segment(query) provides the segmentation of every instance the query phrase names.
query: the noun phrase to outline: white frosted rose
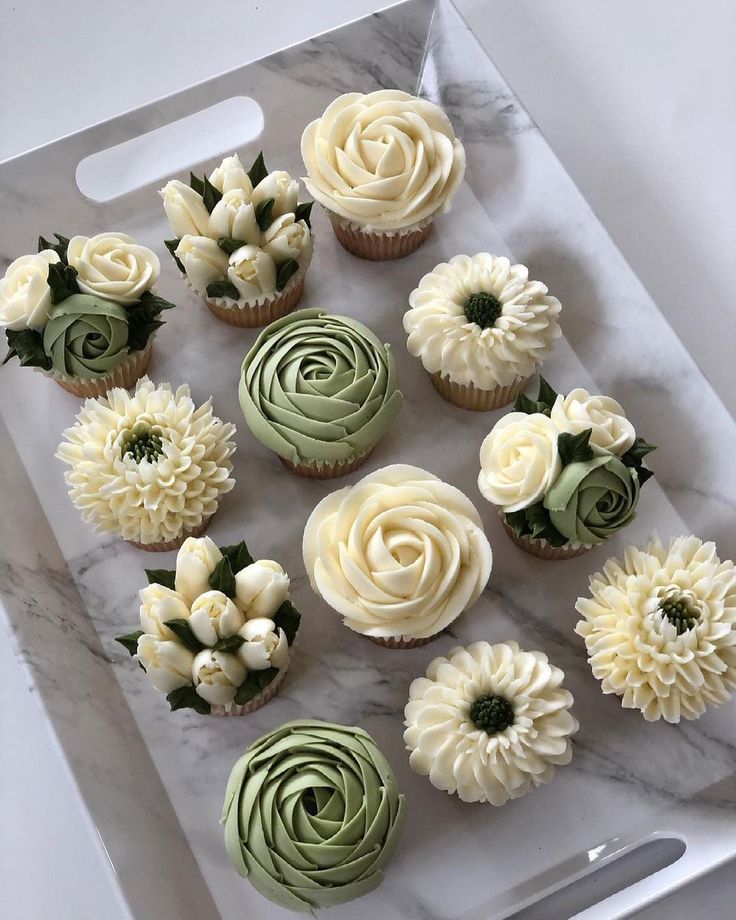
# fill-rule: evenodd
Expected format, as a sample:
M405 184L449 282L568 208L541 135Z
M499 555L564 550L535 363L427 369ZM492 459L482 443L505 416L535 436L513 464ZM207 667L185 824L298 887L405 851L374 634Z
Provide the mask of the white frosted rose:
M144 634L138 639L137 656L153 685L158 691L165 694L191 683L194 655L177 641L161 639L153 635Z
M159 192L163 200L164 208L172 231L178 239L186 235L203 236L207 234L210 216L201 195L180 180L171 180Z
M275 263L279 264L290 259L297 259L310 236L309 228L303 220L296 221L293 213L287 213L276 219L263 235L263 248L273 259Z
M177 554L175 581L175 589L190 605L200 595L210 591L209 578L212 573L222 558L222 554L214 542L208 536L198 538L189 537L184 541Z
M619 456L625 453L635 442L636 436L634 427L627 418L622 407L616 400L604 395L591 395L585 388L576 388L566 396L558 395L551 411L551 419L559 430L577 434L587 429L591 429L590 443Z
M67 252L68 264L77 270L77 282L81 291L110 299L122 304L131 304L140 300L141 295L152 288L160 274L160 261L153 251L139 244L130 236L116 232L104 232L91 237L73 236L69 242Z
M287 663L289 652L288 642L284 631L276 628L274 621L266 617L259 617L248 620L240 630L239 635L246 640L238 649L237 654L241 662L248 671L264 670L270 667L281 669Z
M252 183L237 154L232 155L224 158L219 166L211 173L209 180L214 187L224 194L231 190L242 190L248 199L252 192Z
M254 205L250 201L247 192L239 188L234 188L225 192L222 198L215 206L210 216L209 223L208 235L215 240L224 237L259 246L261 239L261 231L256 220Z
M311 195L330 211L369 230L397 230L421 221L439 212L448 210L452 196L461 182L465 171L465 151L446 114L435 104L398 90L380 90L369 94L353 93L341 95L330 104L322 115L305 128L301 141L301 152L308 174L304 181Z
M462 492L423 469L398 463L367 475L355 485L331 493L316 506L306 525L303 541L304 562L313 589L344 618L344 624L358 633L377 638L426 638L439 633L477 600L491 575L492 553L476 508Z
M60 262L58 254L53 250L43 250L37 254L21 256L11 263L0 283L0 326L13 331L42 328L46 324L51 304L51 296L48 280L49 264Z
M175 639L175 634L164 624L169 621L177 619L189 619L190 611L183 597L175 591L158 584L150 584L139 592L140 602L140 621L141 629L146 633L162 639Z
M290 579L279 563L271 560L259 560L241 569L235 576L236 586L236 600L248 619L257 618L272 617L287 598L289 589Z
M482 443L480 454L481 470L478 479L478 486L481 493L488 501L503 508L504 512L513 512L528 507L542 499L561 471L561 464L558 453L558 430L552 421L541 413L527 414L519 412L512 412L500 419Z
M219 639L225 638L235 635L244 624L244 616L229 597L220 591L210 590L199 595L191 604L191 615L189 619L189 624L196 638L206 646L214 646Z
M295 212L298 200L298 182L291 177L287 172L281 170L272 172L259 182L253 190L251 200L256 207L264 201L273 198L274 203L271 214L274 219L284 214Z
M235 655L223 652L214 652L209 649L205 649L197 654L194 658L191 670L191 675L197 694L212 705L228 706L233 700L238 688L246 678L246 669Z
M273 258L257 246L253 245L245 245L233 252L229 259L229 266L227 272L227 277L237 288L242 298L247 300L274 293L276 284L276 268Z
M197 291L204 293L210 283L224 280L227 274L228 266L228 255L220 248L215 240L200 236L185 235L181 239L175 251L176 256L184 267L188 280Z

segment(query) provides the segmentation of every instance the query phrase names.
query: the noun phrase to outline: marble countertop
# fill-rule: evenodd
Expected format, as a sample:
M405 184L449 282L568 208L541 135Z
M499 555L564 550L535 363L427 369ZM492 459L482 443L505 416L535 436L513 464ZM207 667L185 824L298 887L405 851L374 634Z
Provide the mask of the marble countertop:
M498 878L513 891L560 864L620 836L633 842L682 820L717 828L721 808L735 801L726 781L733 766L733 731L726 711L711 714L693 727L644 726L600 695L571 632L571 606L592 565L608 555L604 549L553 571L511 548L489 509L481 508L496 552L496 569L482 603L458 624L457 633L409 655L376 650L345 630L309 593L298 556L298 538L283 544L283 517L297 536L312 505L335 484L305 483L289 476L240 426L236 471L239 487L217 516L217 541L231 543L251 528L259 533L258 553L280 559L293 574L297 600L329 636L329 644L308 635L281 694L270 706L234 730L187 713L173 719L110 640L135 609L133 574L146 563L141 554L89 534L74 517L56 464L48 465L60 430L74 418L75 402L38 376L14 367L3 372L8 400L4 418L30 479L9 453L3 456L6 475L28 522L23 539L12 541L7 523L3 535L4 588L17 641L50 713L62 746L134 912L142 917L150 902L135 899L134 877L146 867L188 879L180 893L182 910L233 917L255 898L224 863L215 814L228 768L247 742L278 722L307 713L368 726L385 748L415 803L406 846L382 891L340 915L359 918L379 910L388 916L453 917L455 890L423 817L430 814L478 845L463 851L467 871L483 879L487 814L463 809L409 772L402 749L399 717L408 681L455 640L514 638L545 651L566 669L582 713L575 761L552 785L493 816ZM529 263L565 304L565 339L544 372L561 389L582 383L612 393L628 407L639 431L661 445L653 461L658 483L647 487L639 519L625 537L643 540L655 524L666 537L690 528L716 539L724 555L734 555L728 461L706 435L714 425L733 448L733 422L548 149L533 123L447 6L434 18L426 60L422 36L428 22L425 3L297 49L138 116L141 127L242 87L265 109L264 147L296 173L295 142L300 126L335 93L366 79L363 47L382 48L371 63L369 84L414 87L423 60L422 91L445 104L468 147L470 172L453 211L418 254L375 275L373 266L353 260L337 246L322 215L316 219L318 248L304 305L354 312L393 344L406 401L402 423L380 446L367 469L398 460L421 464L460 486L481 506L475 485L477 447L491 421L467 416L440 401L404 348L400 319L407 293L425 270L453 253L485 247ZM0 258L37 234L39 212L61 229L76 221L91 230L115 224L151 243L164 237L165 224L149 189L100 209L76 196L51 201L51 187L83 153L116 141L122 128L103 128L37 156L32 185L22 163L10 168L5 204L20 214L12 235L0 232ZM205 315L170 270L160 288L181 306L164 331L152 371L158 379L187 380L201 399L213 392L218 413L239 423L234 381L247 341ZM152 813L169 847L131 854L125 842ZM465 907L496 917L511 905L493 886L475 885ZM222 357L222 379L210 380L197 368L203 340ZM85 684L66 676L58 661L61 651L84 662ZM525 866L517 851L532 822L540 845ZM450 442L469 444L459 458L437 449L435 430ZM285 119L278 102L299 92L298 119ZM136 772L124 779L110 768L110 752ZM331 51L331 73L326 78L314 53ZM82 707L91 722L81 727L74 714ZM678 366L678 390L669 384L671 366ZM697 793L709 784L718 792L708 800ZM672 762L692 764L692 769L671 771Z

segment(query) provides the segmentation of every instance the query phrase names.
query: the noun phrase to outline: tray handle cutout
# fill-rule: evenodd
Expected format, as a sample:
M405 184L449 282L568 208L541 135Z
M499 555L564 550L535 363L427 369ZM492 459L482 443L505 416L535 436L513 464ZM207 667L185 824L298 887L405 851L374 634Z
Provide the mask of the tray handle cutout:
M256 101L247 96L234 96L202 110L119 144L89 155L78 163L75 175L78 188L87 198L99 203L105 203L150 184L172 176L192 165L222 155L226 155L256 140L262 134L264 123L263 111Z

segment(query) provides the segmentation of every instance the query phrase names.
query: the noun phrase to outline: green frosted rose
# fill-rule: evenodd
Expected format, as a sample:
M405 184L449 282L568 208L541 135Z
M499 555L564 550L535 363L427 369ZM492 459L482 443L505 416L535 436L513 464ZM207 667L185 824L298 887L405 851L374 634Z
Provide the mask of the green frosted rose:
M244 360L239 389L240 402L246 421L256 438L279 455L294 463L312 461L333 463L349 460L370 450L380 439L398 414L401 404L394 359L389 349L365 325L349 317L327 314L316 308L295 312L269 325L260 335Z
M43 334L44 351L51 358L53 370L68 376L88 379L107 375L126 358L128 353L128 317L125 309L119 304L92 294L77 293L70 296L52 307Z
M404 797L398 793L394 772L370 736L361 729L309 720L290 722L256 740L234 766L228 782L222 819L228 853L236 869L271 901L300 913L344 903L371 891L381 882L383 870L396 848L404 817Z
M601 543L633 520L639 497L639 480L636 471L628 467L615 456L606 454L586 461L572 463L565 467L544 498L544 505L548 510L552 524L566 539L588 545Z

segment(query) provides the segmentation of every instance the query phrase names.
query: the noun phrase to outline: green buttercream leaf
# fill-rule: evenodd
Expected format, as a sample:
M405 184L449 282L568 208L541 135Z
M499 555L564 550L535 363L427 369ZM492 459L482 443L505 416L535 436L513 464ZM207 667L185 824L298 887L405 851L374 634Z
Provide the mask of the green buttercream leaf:
M52 304L56 305L74 294L79 293L79 288L76 280L77 276L77 272L74 268L61 262L57 263L50 263L48 270L48 283L50 288Z
M558 437L558 452L562 465L566 466L571 463L587 461L593 458L594 453L589 444L590 438L592 433L592 429L587 429L575 435L567 432L561 433Z
M513 405L514 411L521 412L527 414L534 414L538 412L538 406L536 402L522 392L516 398Z
M640 465L637 470L637 473L640 486L647 482L650 478L654 476L653 471L642 465Z
M245 242L226 237L220 237L217 241L219 247L226 253L230 255L238 249L245 245Z
M151 334L164 323L157 318L162 311L174 308L174 304L148 291L141 296L140 302L127 306L128 320L128 336L127 345L130 352L141 350L145 347Z
M553 406L557 398L558 394L551 386L545 378L541 374L539 377L539 391L537 399L538 403L550 410Z
M197 638L194 634L187 620L180 618L169 620L164 623L177 637L180 642L190 651L196 654L206 648Z
M255 561L249 552L245 541L240 541L240 543L230 546L220 547L220 551L225 558L226 556L230 563L232 573L236 574L244 568Z
M115 637L115 641L122 645L129 653L131 657L137 654L138 639L145 633L141 630L137 630L137 631L127 634Z
M528 531L526 516L526 508L512 512L507 512L505 515L505 520L508 525L518 537L525 535Z
M262 152L259 153L247 174L254 188L269 174L265 164Z
M227 556L223 556L209 577L209 584L212 589L224 593L227 597L232 598L236 596L236 582L230 560Z
M229 281L218 281L207 284L206 292L208 296L214 298L225 297L236 301L240 299L240 294L237 288Z
M211 649L215 652L223 652L232 653L238 650L245 640L242 636L236 635L219 639Z
M183 264L176 254L176 250L181 242L180 239L174 238L176 239L164 240L164 244L172 256L177 266L182 273L185 273L185 268Z
M190 172L190 187L201 196L203 196L205 190L204 181L198 177L192 172Z
M299 270L299 264L295 259L291 258L279 265L277 270L276 283L276 291L282 291L288 282Z
M303 220L311 230L311 213L314 202L310 201L298 204L295 210L295 221L297 222Z
M238 689L234 698L234 702L238 705L242 705L250 701L265 689L279 673L279 669L271 667L263 670L249 672L245 680Z
M223 193L212 184L207 176L205 176L203 182L203 191L202 196L204 204L210 214L211 214L217 204L223 198Z
M292 645L298 631L301 619L301 615L296 609L290 601L286 600L281 605L273 618L276 627L283 629L287 639L288 645Z
M275 202L275 198L269 198L262 201L256 206L255 213L256 222L261 230L265 232L270 226L273 220L272 213Z
M166 587L172 590L175 590L175 571L152 569L144 569L149 584L158 584Z
M540 537L550 525L549 515L541 502L535 504L526 508L525 513L529 531L532 537Z
M43 345L43 334L37 330L25 329L18 331L6 329L6 336L9 349L2 363L7 363L12 357L18 357L21 366L30 366L39 367L48 371L52 365L50 357L46 355Z
M67 255L67 251L69 242L69 238L56 233L54 235L58 243L53 243L41 236L38 239L38 252L45 250L52 250L56 252L63 264L68 264Z
M166 697L167 701L169 702L171 711L175 711L181 709L190 708L201 714L206 715L210 714L211 710L210 704L198 695L193 685L186 685L170 692Z

